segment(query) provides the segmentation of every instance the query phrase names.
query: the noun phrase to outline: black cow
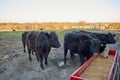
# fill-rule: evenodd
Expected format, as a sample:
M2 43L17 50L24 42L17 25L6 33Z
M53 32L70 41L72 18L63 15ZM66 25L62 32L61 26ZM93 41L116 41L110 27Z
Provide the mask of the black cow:
M105 43L101 41L98 39L94 38L91 36L87 34L83 33L79 34L79 33L72 32L70 33L66 33L64 37L64 59L66 63L66 59L67 51L70 50L71 59L73 59L73 55L74 53L78 53L80 58L81 64L83 64L85 60L85 57L88 61L89 58L93 56L94 53L98 53L97 54L100 52L100 48L101 44Z
M58 37L55 32L45 33L46 32L41 32L37 35L36 39L35 44L36 51L39 56L40 60L41 65L40 63L41 68L45 68L43 66L43 56L45 59L45 65L47 65L47 58L50 51L52 47L57 48L59 48L61 46L58 40Z
M106 47L106 44L115 44L116 42L115 38L114 38L116 35L109 32L108 34L102 33L97 33L89 32L81 30L79 31L73 31L73 32L81 34L82 33L88 34L88 35L92 36L92 37L100 40L101 41L102 41L106 42L101 45L99 53L103 52ZM108 53L104 54L106 53L103 54L106 55ZM106 58L108 57L107 55ZM74 56L74 55L73 54L73 56Z
M24 50L24 53L26 53L25 44L26 46L26 37L28 33L29 32L25 32L23 33L22 34L22 42Z
M85 34L89 35L94 38L96 39L100 39L98 40L102 41L103 45L102 43L100 47L99 53L103 52L106 47L106 44L108 44L116 42L114 38L114 35L110 34L112 33L108 34L110 33L106 34L94 33L81 30L79 31L72 31L79 34ZM98 37L98 35L99 35L99 36ZM103 37L104 37L104 38L103 39Z

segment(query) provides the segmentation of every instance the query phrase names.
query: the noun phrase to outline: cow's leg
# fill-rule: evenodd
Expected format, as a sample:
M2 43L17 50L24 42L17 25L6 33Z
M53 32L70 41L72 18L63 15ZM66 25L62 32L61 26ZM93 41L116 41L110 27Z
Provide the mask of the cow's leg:
M65 45L64 43L64 60L66 63L66 58L68 50L66 43Z
M71 53L70 51L70 56L72 60L74 60L73 55L72 51Z
M26 43L23 43L24 53L26 53L25 44Z
M28 49L29 58L30 62L32 60L31 55L31 51L32 50Z
M83 64L85 60L84 56L80 53L79 52L80 63L81 61L80 65L82 65Z
M32 55L34 55L34 51L32 51Z
M44 68L43 65L43 55L38 56L40 57L40 67L43 68Z
M48 64L47 59L47 57L45 57L45 65L47 65Z
M72 50L70 50L70 56L73 61L74 59L74 52L73 54Z
M47 60L49 52L48 53L47 52L45 56L44 54L45 60L45 65L49 64L48 63Z
M37 61L40 61L39 56L37 52L35 52Z
M73 52L71 54L71 59L74 59L75 56Z

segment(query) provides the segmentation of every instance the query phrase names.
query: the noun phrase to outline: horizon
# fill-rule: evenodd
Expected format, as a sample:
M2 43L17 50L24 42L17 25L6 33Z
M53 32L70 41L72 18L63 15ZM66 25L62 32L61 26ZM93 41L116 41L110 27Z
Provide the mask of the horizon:
M25 23L31 23L38 22L36 23L51 22L79 22L84 21L89 23L100 22L120 22L120 4L119 6L120 0L59 0L39 0L1 0L0 3L0 23L8 22Z
M60 21L52 22L54 21L49 22L45 21L47 22L35 22L37 21L29 22L20 22L10 21L8 22L0 22L1 23L19 23L17 24L21 23L20 24L24 23L22 24L27 23L82 23L82 21L75 21L77 22L73 21L75 22L69 21L63 21L65 22ZM88 22L84 21L83 23L120 23L120 21L112 22Z

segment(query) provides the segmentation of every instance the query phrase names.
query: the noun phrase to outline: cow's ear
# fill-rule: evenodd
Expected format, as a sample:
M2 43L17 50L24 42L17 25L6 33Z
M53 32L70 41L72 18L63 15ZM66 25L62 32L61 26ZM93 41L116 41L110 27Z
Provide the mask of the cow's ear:
M76 36L75 35L74 40L78 41L80 39L78 38L80 37Z
M101 41L101 44L108 44L104 41Z
M108 35L110 34L105 34L105 38L108 38Z
M51 31L53 32L50 32L50 34L55 34L55 31Z
M113 34L114 38L116 35L117 34Z
M92 42L88 40L84 40L85 42L85 44L89 45L93 45L90 43Z
M49 38L51 38L51 35L50 34L46 32L45 35Z

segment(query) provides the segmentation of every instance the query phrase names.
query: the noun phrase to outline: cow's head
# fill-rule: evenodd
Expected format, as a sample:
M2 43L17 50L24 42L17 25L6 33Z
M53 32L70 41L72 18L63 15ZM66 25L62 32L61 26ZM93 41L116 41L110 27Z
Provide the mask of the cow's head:
M94 54L99 54L100 49L101 41L98 39L93 38L92 41L92 49Z
M58 37L55 32L49 32L51 33L47 34L51 44L51 47L58 48L61 46L59 41L58 38Z
M108 58L108 53L105 51L106 47L106 42L105 41L101 41L97 39L94 39L94 48L93 46L94 51L94 55L98 55L99 54L105 58Z
M104 57L104 58L108 58L108 52L106 44L108 44L104 41L101 41L100 48L100 52L99 50L100 55Z
M104 41L100 41L99 48L99 53L95 53L94 55L98 55L98 54L105 58L108 58L108 50L106 44L106 42Z
M103 52L105 50L106 46L107 43L104 41L100 41L100 48L99 53Z
M115 38L113 38L117 35L109 33L107 34L106 35L107 43L110 44L115 44L116 42Z

